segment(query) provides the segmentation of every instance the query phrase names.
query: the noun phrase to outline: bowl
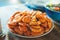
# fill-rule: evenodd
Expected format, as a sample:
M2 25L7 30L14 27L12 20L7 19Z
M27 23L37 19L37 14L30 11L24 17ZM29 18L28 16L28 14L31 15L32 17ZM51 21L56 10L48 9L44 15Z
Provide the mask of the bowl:
M51 8L45 7L45 11L46 13L53 21L60 22L60 12L52 10L49 9Z
M16 33L11 31L11 29L8 25L8 28L11 34L12 34L18 37L23 37L23 38L37 38L37 37L42 37L42 36L46 35L51 32L54 27L54 24L51 19L47 16L47 18L49 18L49 20L47 19L50 22L49 20L51 20L51 25L50 28L48 29L48 31L43 31L44 33L43 34L40 34L41 32L39 33L39 35L36 35L36 36L26 36L26 35L24 36L24 35L20 35ZM19 27L19 26L15 26L15 27ZM36 31L33 32L38 33ZM13 31L14 31L14 28L13 28ZM11 27L11 24L10 24ZM44 26L42 27L43 28ZM45 16L44 16L45 17ZM45 22L46 22L46 21ZM14 24L13 25L14 25ZM39 25L40 25L40 24ZM13 27L13 26L12 26ZM22 27L22 26L21 27ZM40 27L40 26L39 26ZM30 28L31 28L31 27Z

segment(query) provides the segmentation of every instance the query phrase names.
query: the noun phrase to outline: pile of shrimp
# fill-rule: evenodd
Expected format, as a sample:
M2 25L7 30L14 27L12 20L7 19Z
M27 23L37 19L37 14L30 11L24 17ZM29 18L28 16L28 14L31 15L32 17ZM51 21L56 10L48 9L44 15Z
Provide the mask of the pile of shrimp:
M20 35L27 36L34 36L41 35L47 32L51 29L52 25L52 24L51 20L47 17L45 11L44 13L40 11L25 11L21 12L17 12L12 15L8 21L8 26L11 31L12 32Z

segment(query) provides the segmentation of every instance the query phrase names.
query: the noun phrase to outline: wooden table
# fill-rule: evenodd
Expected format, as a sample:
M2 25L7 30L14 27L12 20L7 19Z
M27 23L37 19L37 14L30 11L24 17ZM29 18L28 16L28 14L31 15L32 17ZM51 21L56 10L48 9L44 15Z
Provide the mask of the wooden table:
M60 27L58 27L55 23L55 26L53 30L48 34L44 36L37 38L25 38L17 37L9 33L8 37L9 39L7 40L60 40ZM4 40L5 38L6 37L1 38L3 37L0 37L0 40Z

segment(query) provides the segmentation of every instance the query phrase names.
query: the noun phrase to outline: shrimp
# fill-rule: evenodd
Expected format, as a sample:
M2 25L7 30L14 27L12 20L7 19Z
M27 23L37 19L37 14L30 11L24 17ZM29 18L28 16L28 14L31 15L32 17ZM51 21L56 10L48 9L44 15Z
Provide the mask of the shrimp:
M30 26L35 29L40 29L40 26Z
M38 30L39 29L35 29L31 32L32 36L42 35L44 32L44 28L42 27Z
M45 28L49 27L48 26L48 23L46 22L42 24L41 25Z
M42 23L39 21L37 21L37 25L40 25Z
M46 20L48 23L49 30L52 26L52 23L50 19L46 18Z
M19 16L13 19L15 20L12 21L19 22L23 20L21 19L25 16Z
M45 32L48 32L50 29L49 28L45 28Z
M23 31L19 31L21 30L17 27L14 27L14 31L19 34L23 34Z
M59 11L60 9L60 7L54 7L54 10Z
M27 16L23 17L22 21L26 23L29 23L31 21L31 17L30 16Z
M8 23L8 27L11 29L15 27L16 26L9 25Z
M24 31L25 33L27 30L27 28L25 23L19 23L19 29Z
M37 24L36 20L37 22L36 16L33 16L30 23L28 24L32 25L36 25Z
M36 21L38 22L34 21L36 22L32 21L28 24L32 26L32 25L36 25L34 26L39 25L42 23L40 21Z
M14 13L12 17L15 17L16 14L20 14L20 12L16 12L15 15Z
M26 32L27 31L27 27L19 27L20 31Z
M40 35L40 32L31 32L31 36L36 36Z
M36 17L40 19L42 17L41 13L38 13L37 11L36 16Z
M15 18L21 15L19 14L17 14L13 17Z
M50 22L48 22L48 24L49 30L52 26L52 23Z
M17 25L17 22L9 21L8 24L11 25Z
M37 21L36 16L33 16L31 20L32 21L36 22Z
M30 28L32 32L40 32L44 31L44 28L42 27L38 28L40 29L35 29L31 27L32 28Z
M31 36L31 32L29 31L28 31L23 34L26 36Z
M37 25L37 22L34 22L32 21L28 24L32 26L33 25Z
M16 33L14 29L11 29L10 28L11 32Z
M32 11L31 16L32 18L36 13L38 11L33 12L35 11Z
M45 23L47 21L43 18L39 20L41 23Z

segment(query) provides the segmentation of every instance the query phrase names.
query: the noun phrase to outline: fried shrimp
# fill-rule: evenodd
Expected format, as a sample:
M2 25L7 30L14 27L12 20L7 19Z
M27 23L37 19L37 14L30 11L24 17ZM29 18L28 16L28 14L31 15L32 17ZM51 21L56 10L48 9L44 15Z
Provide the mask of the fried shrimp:
M27 16L23 17L22 21L26 23L29 23L31 21L31 17L30 16Z

